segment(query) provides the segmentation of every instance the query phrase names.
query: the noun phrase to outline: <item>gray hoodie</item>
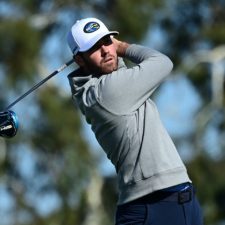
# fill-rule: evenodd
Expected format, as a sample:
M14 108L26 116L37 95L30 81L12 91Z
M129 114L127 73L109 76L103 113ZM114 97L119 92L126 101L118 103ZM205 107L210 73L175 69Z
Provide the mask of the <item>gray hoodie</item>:
M131 68L127 68L120 57L118 70L111 73L103 75L98 78L93 75L84 76L79 69L71 73L68 77L70 84L73 98L93 130L97 140L115 167L118 177L119 199L118 204L123 204L158 190L162 189L186 182L191 182L189 178L185 167L170 137L162 124L155 104L150 98L152 93L156 88L170 72L173 66L172 63L168 57L154 50L134 44L129 46L125 54L125 58L136 64Z

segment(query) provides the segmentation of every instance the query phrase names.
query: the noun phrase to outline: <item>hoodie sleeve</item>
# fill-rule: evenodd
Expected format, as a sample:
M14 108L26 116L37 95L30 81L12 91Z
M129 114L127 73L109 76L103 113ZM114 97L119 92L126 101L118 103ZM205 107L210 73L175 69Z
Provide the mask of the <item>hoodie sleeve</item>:
M118 70L110 74L104 76L100 79L96 89L96 95L100 104L108 110L114 113L119 114L125 114L133 112L137 109L149 98L152 93L165 77L171 72L173 65L171 61L168 57L157 51L141 46L133 44L129 46L125 54L126 58L136 64L134 67L128 69L124 68Z

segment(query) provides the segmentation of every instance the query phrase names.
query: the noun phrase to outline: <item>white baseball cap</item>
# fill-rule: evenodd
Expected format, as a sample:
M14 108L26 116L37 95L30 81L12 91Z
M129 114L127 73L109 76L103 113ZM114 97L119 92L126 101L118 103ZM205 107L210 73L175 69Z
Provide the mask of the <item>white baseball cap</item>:
M76 21L76 22L72 27L69 33L68 32L67 41L69 46L73 54L76 55L78 51L79 52L84 52L88 50L92 47L103 37L110 34L115 35L120 34L116 31L109 31L108 29L103 22L98 19L94 18L85 18L87 19L83 19Z

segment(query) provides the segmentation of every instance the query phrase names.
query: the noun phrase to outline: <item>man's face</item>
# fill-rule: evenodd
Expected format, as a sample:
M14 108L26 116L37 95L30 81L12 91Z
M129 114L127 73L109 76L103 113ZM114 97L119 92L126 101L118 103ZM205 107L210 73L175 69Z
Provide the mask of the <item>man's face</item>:
M118 66L118 60L115 46L114 45L110 36L106 36L101 39L89 50L87 52L81 53L82 63L84 65L80 65L84 68L83 69L92 74L99 76L103 74L107 74L117 70Z

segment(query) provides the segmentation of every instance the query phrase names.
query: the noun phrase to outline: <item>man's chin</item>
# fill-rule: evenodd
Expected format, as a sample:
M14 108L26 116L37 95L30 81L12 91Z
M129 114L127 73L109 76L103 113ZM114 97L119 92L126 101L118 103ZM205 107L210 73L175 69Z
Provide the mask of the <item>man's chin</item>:
M112 64L113 65L109 65L104 68L103 69L103 70L105 74L112 73L112 72L117 70L118 69L118 65Z
M112 73L112 72L117 70L117 68L113 67L112 68L108 68L104 69L103 73L104 71L104 74L107 74Z

